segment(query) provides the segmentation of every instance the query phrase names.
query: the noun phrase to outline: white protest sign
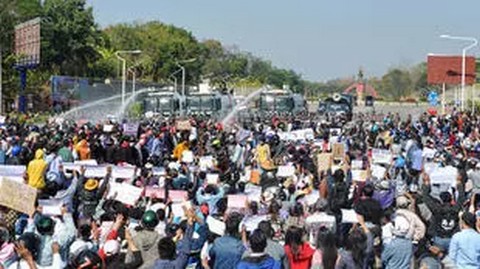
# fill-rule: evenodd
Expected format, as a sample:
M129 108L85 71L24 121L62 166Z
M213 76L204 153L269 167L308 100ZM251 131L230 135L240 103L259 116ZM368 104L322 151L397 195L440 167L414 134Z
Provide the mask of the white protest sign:
M124 183L120 183L110 182L109 192L107 196L109 198L113 198L118 201L128 205L135 205L138 200L141 196L143 190L144 189L136 187L132 185Z
M164 167L153 167L152 170L154 176L164 176L166 175L166 171Z
M9 177L23 177L23 176L26 171L26 166L22 165L0 165L0 176Z
M365 170L351 170L352 178L353 181L363 182L366 181L367 177L367 171Z
M215 185L218 184L219 180L219 174L214 174L210 173L206 175L206 178L207 184L211 185Z
M188 150L185 150L182 154L182 159L181 157L182 162L184 162L188 164L193 163L194 159L194 155L192 151Z
M134 123L127 123L123 124L123 134L125 135L136 136L137 134L139 125Z
M85 160L75 161L74 164L78 166L82 166L80 165L87 166L98 166L98 162L94 159L89 159L91 160Z
M447 166L445 167L437 167L432 170L429 175L431 184L448 184L455 185L456 179L457 181L458 172L457 168L456 168L452 166Z
M295 167L292 165L284 165L282 166L278 166L278 168L276 176L279 177L290 177L294 175L295 173Z
M222 236L224 235L226 226L225 227L225 223L210 216L208 216L206 220L206 222L210 231L215 234Z
M424 168L425 174L426 172L429 176L433 170L434 171L437 168L439 168L439 164L432 162L428 162L424 164Z
M230 208L244 208L246 207L247 197L246 195L228 195L227 198L228 198L227 203L227 207Z
M2 115L1 117L0 115L0 124L4 124L6 120L6 117Z
M43 207L42 208L42 213L43 215L52 216L58 216L62 215L62 210L63 202L60 200L48 199L50 200L38 200L39 206Z
M251 201L253 201L260 202L262 193L262 188L259 186L258 186L251 184L247 184L245 187L244 193L248 196L248 200Z
M356 212L352 209L341 209L342 217L342 223L358 223L358 218Z
M361 170L363 167L363 161L361 160L352 160L351 163L351 169L356 170Z
M387 164L388 165L391 163L392 159L392 155L390 151L381 149L372 149L372 159L373 163L383 164Z
M255 215L244 219L242 222L245 227L247 231L253 231L258 228L259 223L265 220L268 220L268 216L266 215ZM243 224L239 225L242 226L242 225Z
M104 125L103 127L103 131L107 133L109 133L113 131L114 126L112 125Z
M130 179L134 177L135 175L135 167L133 166L113 166L112 169L112 177L115 178Z
M172 203L171 205L171 209L172 213L175 217L183 217L184 215L183 203Z
M372 177L379 179L384 179L386 171L386 170L387 169L382 166L373 164L371 168Z
M313 129L309 128L307 129L296 130L289 132L279 132L278 135L281 140L286 141L297 141L314 140L314 133Z
M312 206L313 205L317 202L320 197L319 193L316 189L309 194L304 197L306 198L304 198L308 206Z
M214 164L213 156L204 156L199 158L199 164L200 170L205 171L211 168L213 168Z

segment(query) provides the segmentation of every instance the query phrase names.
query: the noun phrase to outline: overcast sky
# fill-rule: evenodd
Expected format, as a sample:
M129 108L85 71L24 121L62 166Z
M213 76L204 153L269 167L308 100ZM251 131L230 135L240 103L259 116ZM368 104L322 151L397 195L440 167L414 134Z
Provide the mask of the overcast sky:
M290 68L302 74L304 78L320 81L340 77L355 75L360 67L364 69L367 76L379 76L392 67L409 66L425 60L428 53L452 54L460 54L464 42L442 39L438 38L442 34L460 35L480 37L480 28L477 24L480 19L480 0L449 1L445 0L405 0L401 1L367 0L202 0L86 0L93 7L97 22L103 27L114 23L157 20L185 28L190 31L200 40L212 38L217 39L227 45L235 45L239 48L271 61L279 67ZM479 53L478 48L471 51L472 55Z

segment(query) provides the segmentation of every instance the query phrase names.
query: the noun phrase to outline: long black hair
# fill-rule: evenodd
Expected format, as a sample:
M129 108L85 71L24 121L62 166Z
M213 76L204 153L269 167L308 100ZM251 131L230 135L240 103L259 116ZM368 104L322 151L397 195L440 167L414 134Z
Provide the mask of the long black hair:
M326 227L320 227L317 237L317 249L321 251L322 255L322 264L324 269L334 269L335 267L338 255L338 251L336 245L336 236L331 230Z
M362 268L365 261L365 255L366 255L365 251L367 248L367 237L361 230L357 229L353 229L349 234L346 241L345 246L346 250L351 252L354 261L357 266L357 267Z
M300 253L300 249L303 243L303 239L304 231L301 227L292 226L288 228L288 229L285 236L285 245L286 245L290 247L295 261L296 257L297 258Z

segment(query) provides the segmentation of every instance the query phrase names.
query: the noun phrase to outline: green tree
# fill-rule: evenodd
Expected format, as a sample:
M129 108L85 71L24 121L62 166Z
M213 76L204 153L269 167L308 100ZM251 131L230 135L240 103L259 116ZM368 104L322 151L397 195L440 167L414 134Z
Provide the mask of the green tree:
M401 69L391 69L387 74L382 77L381 92L386 97L397 101L404 97L409 96L412 92L412 80L409 72Z
M54 70L60 74L78 76L84 76L88 74L88 66L99 58L96 48L100 41L100 33L93 17L93 11L91 7L86 7L86 0L45 0L42 12L42 69L52 71Z

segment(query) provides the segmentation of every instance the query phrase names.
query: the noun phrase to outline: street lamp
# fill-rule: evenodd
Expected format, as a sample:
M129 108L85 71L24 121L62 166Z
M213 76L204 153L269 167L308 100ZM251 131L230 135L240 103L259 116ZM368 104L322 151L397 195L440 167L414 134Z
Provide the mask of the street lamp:
M139 50L133 50L127 51L123 50L125 51L119 51L115 52L115 56L122 62L122 106L124 106L125 102L125 97L126 79L126 59L121 57L120 58L120 54L139 54L143 51Z
M463 48L462 53L462 67L461 88L461 108L462 112L464 110L465 96L465 87L466 67L466 51L478 45L478 41L476 38L470 37L464 37L445 35L441 35L440 38L455 40L468 41L472 42L473 43Z
M185 78L186 76L185 71L185 67L180 64L184 64L189 63L196 61L196 58L193 58L185 60L177 61L176 64L182 71L182 94L184 98L185 96Z
M184 69L179 69L177 70L171 74L170 74L169 78L172 78L174 83L174 91L177 92L177 77L175 75Z

